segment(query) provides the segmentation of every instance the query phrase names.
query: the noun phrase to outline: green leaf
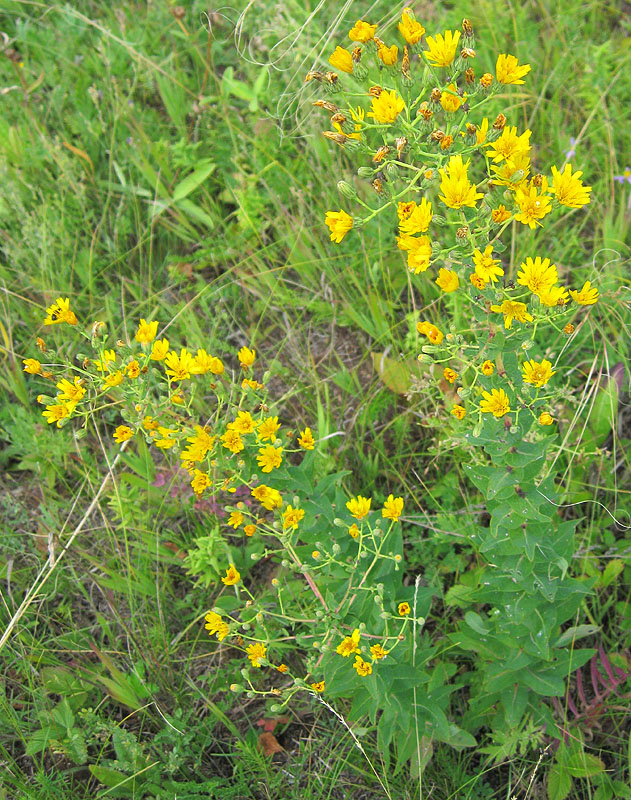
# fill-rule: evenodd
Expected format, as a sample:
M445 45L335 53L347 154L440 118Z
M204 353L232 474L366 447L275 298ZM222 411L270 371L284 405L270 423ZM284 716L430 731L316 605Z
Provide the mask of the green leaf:
M570 793L572 786L572 780L568 773L564 770L562 766L558 764L554 764L550 769L548 776L547 788L548 796L548 800L564 800Z
M554 643L553 647L564 647L570 644L574 641L590 636L596 633L600 630L599 626L588 624L582 624L584 625L574 626L569 628L561 634L561 635Z
M419 376L420 372L418 362L414 362L395 360L388 357L382 352L372 352L373 365L375 370L384 384L392 391L397 394L402 395L406 394L410 388L413 374Z
M565 765L569 773L573 777L578 777L582 778L594 776L603 772L605 768L603 762L597 757L592 754L579 751L570 754L565 761Z
M91 764L89 767L90 771L99 782L100 783L108 787L112 788L126 781L128 776L121 772L110 768Z
M596 586L600 588L605 588L612 584L625 567L624 562L620 559L612 559L607 565L602 573L597 580Z
M196 189L213 173L216 168L216 164L209 161L205 161L190 174L177 184L173 191L173 201L176 202L183 199Z

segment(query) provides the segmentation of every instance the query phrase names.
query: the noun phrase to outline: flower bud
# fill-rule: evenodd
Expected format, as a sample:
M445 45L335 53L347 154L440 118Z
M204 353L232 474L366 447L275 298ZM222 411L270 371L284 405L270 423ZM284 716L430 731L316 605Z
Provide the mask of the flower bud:
M421 363L427 364L431 364L435 361L433 359L430 355L423 353L419 355L417 360Z
M362 166L358 168L357 173L359 177L370 179L374 176L377 170L366 166ZM338 186L339 188L339 183Z
M339 180L337 183L337 188L340 193L345 197L352 200L357 197L357 193L353 186L352 186L347 182L343 180Z
M335 526L340 527L347 527L347 523L343 520L339 518L334 518L333 523Z
M270 706L270 711L273 713L277 713L281 711L282 710L282 706L276 703Z
M444 216L440 215L434 214L432 218L432 224L441 227L445 226L446 222L446 218Z
M458 387L457 392L458 396L464 399L470 396L471 394L471 389L470 389L466 387Z
M244 679L249 679L249 672L247 668L242 668L240 671L241 674Z

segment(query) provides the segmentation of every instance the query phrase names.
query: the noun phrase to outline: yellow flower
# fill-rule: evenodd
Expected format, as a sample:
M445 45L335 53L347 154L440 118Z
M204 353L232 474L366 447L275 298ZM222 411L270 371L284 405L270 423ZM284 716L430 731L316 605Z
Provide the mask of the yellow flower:
M425 335L432 344L436 345L440 345L444 339L444 335L434 324L425 321L417 323L417 330L421 335Z
M370 510L372 499L359 495L346 502L346 506L352 516L361 521L365 517L367 516Z
M398 212L400 220L399 230L402 237L408 237L413 236L418 233L425 233L428 229L433 216L432 204L424 197L419 205L412 201L414 207L410 208L411 203L403 204L400 203ZM402 212L406 217L401 219ZM404 206L403 210L400 206Z
M477 200L484 196L477 192L475 185L470 183L467 172L470 161L463 163L462 158L459 154L451 157L446 169L438 169L441 177L440 190L442 194L439 199L449 208L459 209L464 206L475 207Z
M405 107L405 102L393 89L392 91L382 90L378 97L372 97L371 104L371 110L367 116L374 118L377 123L382 124L391 124Z
M248 411L239 411L235 420L227 425L228 430L237 432L238 434L243 435L249 434L255 430L257 424Z
M551 211L551 200L547 195L538 193L535 186L517 189L515 198L520 209L519 213L515 215L515 219L520 222L527 225L534 230L537 225L542 225L538 221Z
M408 616L411 612L411 608L408 602L402 602L398 604L398 614L401 616Z
M499 54L496 63L496 77L499 83L517 85L525 83L522 79L531 69L530 64L519 65L518 60L515 56L508 54Z
M596 287L592 287L590 281L586 281L580 291L570 290L569 292L573 300L580 305L591 305L597 302L599 295L598 289Z
M497 224L501 224L511 218L511 212L507 210L503 204L500 204L497 208L492 210L492 220Z
M484 413L490 413L497 418L502 417L510 412L510 402L508 397L503 389L492 389L490 393L484 390L482 394L484 399L480 402L480 410Z
M529 140L532 132L528 129L522 135L517 135L517 130L516 126L506 126L498 139L489 145L488 151L488 155L493 157L493 161L497 162L514 159L519 156L526 154L530 151L530 145Z
M592 187L584 186L580 177L583 173L579 171L572 172L572 168L570 164L566 164L561 174L555 166L552 167L553 183L553 192L561 205L572 208L578 208L590 203L589 193L592 191Z
M325 218L325 223L331 231L330 236L331 242L340 243L348 232L353 226L353 218L343 210L341 208L339 212L327 211Z
M262 660L266 658L266 646L260 643L254 643L246 647L246 652L253 667L260 668L262 664Z
M493 362L489 360L485 360L481 366L481 370L483 374L487 377L493 375L495 370L495 366Z
M305 513L303 509L297 508L295 509L291 506L287 506L282 515L283 521L283 529L285 530L289 528L296 530L298 527L299 523L304 517Z
M370 662L364 661L362 657L356 654L355 661L353 666L359 676L364 677L369 676L372 672L372 666Z
M241 576L234 565L230 564L228 569L226 571L226 576L221 579L226 586L233 585L237 584L240 580Z
M506 329L511 329L513 318L521 323L534 321L532 315L528 313L526 304L518 301L505 300L499 305L492 305L490 310L494 312L504 314L504 324Z
M157 433L152 433L153 441L155 446L161 449L169 449L177 444L177 440L173 437L177 432L177 430L167 428L162 426L158 426Z
M519 188L526 188L527 178L530 172L530 158L528 153L519 153L509 159L503 161L498 166L491 164L493 182L498 185L505 186L515 191Z
M73 311L70 310L70 303L69 298L63 298L59 297L51 306L46 309L47 316L44 321L44 325L49 325L65 323L72 325L77 324L77 318Z
M353 73L353 61L351 53L344 48L338 46L330 57L328 62L332 65L334 69L347 73Z
M156 361L162 361L167 355L169 351L170 345L168 338L162 338L164 339L157 340L153 343L152 350L150 355L150 359Z
M48 424L56 423L57 427L61 427L62 421L71 415L75 407L75 403L69 402L71 403L63 403L52 405L47 405L45 411L41 412L46 419Z
M445 380L452 384L455 382L459 375L452 369L446 366L443 371L443 376Z
M191 486L197 496L201 496L205 490L211 486L212 482L208 474L198 469L194 469L193 478L191 482Z
M157 333L158 321L152 321L147 323L145 319L141 318L137 332L135 336L136 341L142 344L149 344L154 340Z
M460 405L454 405L449 413L454 416L456 419L461 420L466 416L466 409Z
M382 511L382 518L390 519L396 522L402 514L404 502L402 497L395 498L392 493L390 494L384 504Z
M198 349L196 354L191 372L196 375L202 375L208 372L217 375L223 374L224 370L224 366L220 359L212 356L205 351L205 349Z
M209 635L216 634L218 640L221 641L228 635L229 627L227 623L223 621L220 615L212 611L206 614L205 619L206 623L204 627L209 631Z
M469 275L469 279L472 285L480 291L486 288L486 281L482 278L475 272Z
M79 377L75 377L72 383L66 379L62 379L56 386L60 391L57 396L57 399L61 401L67 400L76 403L84 397L86 390L81 384L81 380Z
M524 363L522 370L523 382L533 384L537 389L547 384L550 379L556 372L552 370L552 363L544 358L541 363L537 362L533 359Z
M277 671L281 673L282 674L284 674L288 672L288 666L283 663L281 663L277 668L276 666Z
M153 419L154 418L148 415L144 417L142 425L147 431L152 431L158 429L159 423Z
M276 434L280 427L277 416L272 417L270 416L263 420L259 425L257 429L257 436L260 441L265 441L269 440L273 442L276 438Z
M36 359L28 358L23 360L24 368L24 372L31 374L39 374L41 371L41 363Z
M378 25L373 25L362 20L358 20L349 32L349 37L351 41L364 43L373 39Z
M169 352L165 359L166 370L165 371L172 381L180 381L190 379L194 365L193 355L183 347L179 355L174 351Z
M241 366L243 370L246 370L253 365L256 357L256 351L245 346L238 351L238 358Z
M243 379L242 384L241 383L242 389L249 388L255 391L259 390L263 388L263 384L261 384L257 381L253 379Z
M565 305L569 299L568 291L563 287L559 286L552 286L538 292L537 294L542 304L548 307L553 307Z
M380 660L384 658L388 655L389 651L384 649L381 644L376 644L372 646L371 645L370 650L373 660Z
M227 524L231 526L236 530L243 522L245 518L243 514L239 511L234 511L230 513Z
M428 236L424 235L419 237L406 236L402 237L397 237L397 244L400 249L407 251L407 265L409 270L415 274L426 271L430 264L432 251L431 242Z
M411 45L418 43L424 34L426 29L417 21L413 18L410 9L405 9L402 14L401 21L398 25L398 29L401 34L407 43Z
M129 426L123 425L119 425L114 432L113 437L116 442L120 444L130 439L134 436L134 432Z
M244 449L244 444L239 433L233 430L227 430L220 438L223 447L227 449L234 454L238 453Z
M244 526L244 533L249 537L253 536L256 531L256 525L252 524L248 524Z
M359 644L360 638L360 634L359 629L356 628L350 637L345 637L341 643L337 646L336 651L339 654L344 657L348 657L352 654L360 652Z
M544 426L548 426L554 424L554 418L547 412L542 412L539 417L538 421L540 425Z
M438 277L435 282L444 293L450 293L457 290L459 287L459 279L456 271L440 268Z
M282 447L274 448L271 444L259 449L257 457L257 462L263 473L270 473L272 469L279 468L282 462Z
M189 447L182 451L180 458L187 461L199 462L203 460L212 448L216 437L200 426L195 426L196 433L193 437L189 437L186 441L190 443Z
M276 508L280 508L282 504L282 496L277 490L271 487L262 484L251 490L251 495L261 503L266 510L272 511Z
M424 51L428 61L435 67L446 67L450 65L454 59L459 40L461 35L459 30L454 32L447 30L444 35L438 34L435 37L429 36L425 39L429 50Z
M450 83L442 92L440 102L443 109L448 112L456 112L465 101L466 103L466 94L462 97L457 94L457 88L454 83Z
M298 443L300 447L306 450L313 450L315 445L315 441L313 437L311 429L307 426L300 434L298 439Z
M413 201L399 201L397 208L397 213L399 220L400 224L407 220L410 216L417 206L416 202L412 200Z
M358 538L360 534L360 530L357 525L354 523L349 527L348 531L349 535L353 538Z
M479 145L485 143L488 134L489 122L488 118L484 117L481 124L478 128L476 132L476 144Z
M504 271L499 265L501 260L492 258L493 247L490 243L486 247L483 254L479 249L475 249L473 255L473 260L475 267L475 272L485 283L490 281L495 283L500 276L504 275Z
M530 257L526 258L526 261L521 263L521 270L517 276L517 283L523 286L527 286L532 292L536 294L549 289L558 281L558 274L556 266L550 262L549 258L542 259L538 255L534 260Z
M398 56L398 48L395 44L388 48L385 44L381 44L378 48L378 56L385 66L393 66L397 62Z
M316 682L310 684L311 688L317 693L319 694L324 692L325 688L325 682L323 679L322 681Z
M121 384L124 378L123 372L120 370L110 373L104 380L104 385L108 388L113 388Z

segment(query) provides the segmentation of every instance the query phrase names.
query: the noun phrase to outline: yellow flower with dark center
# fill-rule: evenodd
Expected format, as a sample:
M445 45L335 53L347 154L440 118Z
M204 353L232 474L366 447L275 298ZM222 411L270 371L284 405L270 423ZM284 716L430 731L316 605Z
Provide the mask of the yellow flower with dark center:
M381 644L376 644L370 647L371 656L373 660L380 660L384 658L388 655L389 651L384 649Z
M502 132L501 136L489 145L488 151L488 155L492 157L494 162L513 159L521 155L528 154L530 150L530 145L529 140L532 132L528 129L522 134L518 136L516 126L506 126Z
M408 219L413 212L417 207L416 201L399 201L397 208L397 213L399 220L400 225L406 220Z
M428 229L433 216L432 204L424 197L418 206L415 202L409 213L407 213L407 208L403 209L406 218L400 221L399 230L402 237L413 236L418 233L425 233ZM408 207L412 204L399 204L399 207L403 205Z
M454 405L449 413L454 416L456 419L461 420L466 416L466 409L460 405Z
M358 538L360 534L360 530L357 525L354 523L349 527L348 531L349 535L353 538Z
M370 510L372 499L359 495L346 502L346 506L352 516L360 521L367 516Z
M283 530L291 529L296 530L300 522L304 517L305 513L303 509L297 508L293 508L290 504L284 511L282 515L283 523Z
M72 325L77 324L77 318L74 312L70 310L70 303L69 298L63 298L59 297L53 304L46 309L46 317L44 321L44 325L50 325L64 323Z
M122 383L124 376L123 372L120 370L110 373L104 380L104 385L108 388L114 388Z
M152 349L150 356L150 359L154 361L160 361L164 360L167 355L169 351L170 345L168 338L164 338L153 342Z
M251 495L261 503L266 510L272 511L276 508L280 508L282 504L282 496L277 490L271 487L262 484L251 490Z
M240 580L241 577L234 564L230 564L226 572L226 576L221 578L222 582L227 586L237 584Z
M243 522L245 518L243 514L239 511L234 511L230 513L227 523L236 530Z
M184 348L182 348L179 355L174 351L169 352L165 359L165 363L166 367L165 371L167 376L173 381L180 381L190 379L194 363L192 354Z
M569 292L573 300L580 305L591 305L597 302L599 295L598 289L596 287L592 287L590 281L586 281L580 291L570 290Z
M484 399L480 402L480 410L484 413L490 413L497 418L503 417L510 412L510 402L506 392L502 389L492 389L490 393L487 391L483 391L482 395Z
M526 361L523 365L522 371L523 381L539 388L547 384L550 379L556 372L552 370L552 363L544 358L540 363L532 359L530 361Z
M279 468L282 462L282 447L274 448L271 444L259 449L257 456L257 462L262 472L267 473L271 472L274 468Z
M393 66L397 62L398 56L398 48L395 44L389 47L383 44L378 47L378 56L385 66Z
M347 657L355 653L359 653L360 651L359 645L360 637L360 631L356 627L351 636L345 637L341 643L336 647L336 652L342 656Z
M505 300L499 305L492 305L490 310L497 313L502 313L504 316L504 325L506 329L510 329L514 319L521 323L534 321L532 315L528 313L526 304L518 301Z
M410 9L405 9L402 14L401 21L398 25L398 30L409 45L417 44L425 33L425 28L417 21L413 17Z
M495 366L493 362L489 360L485 360L481 366L481 371L486 377L493 375L495 370Z
M565 305L569 300L569 295L567 290L561 286L551 286L538 292L537 294L542 304L548 307L553 307Z
M76 403L84 397L86 390L81 384L81 380L79 377L75 377L72 383L65 378L55 385L60 391L57 396L58 401L62 401L66 400Z
M351 53L344 48L338 46L330 57L328 62L332 65L334 69L347 73L353 73L353 61Z
M446 67L450 65L455 57L456 51L461 35L460 31L453 32L448 30L443 34L438 34L434 37L430 36L426 37L426 42L429 49L423 53L433 67Z
M540 425L544 426L548 426L554 424L554 418L547 412L542 412L539 417L538 421Z
M444 339L444 335L434 324L425 321L417 323L417 330L421 335L425 335L432 344L436 345L440 345Z
M241 366L243 370L246 370L253 365L256 357L256 350L243 346L238 352L238 358Z
M371 110L367 116L374 118L377 123L382 124L391 124L405 107L405 102L394 90L390 91L382 90L378 97L372 97L371 102Z
M459 288L459 279L456 271L440 268L438 277L435 282L443 292L448 293L455 291Z
M227 430L220 438L223 447L227 449L234 454L241 452L244 448L244 444L239 433L233 430Z
M228 430L235 431L241 435L245 435L254 431L257 424L248 411L238 411L236 419L227 425Z
M41 363L36 359L28 358L23 360L24 368L24 372L31 374L37 374L41 373Z
M469 275L469 279L472 285L480 291L486 288L486 281L482 278L475 272Z
M266 657L266 646L260 643L254 643L246 647L246 652L253 667L258 668L262 667L262 662Z
M585 186L580 178L582 171L576 171L572 174L572 168L570 164L566 164L561 174L555 166L552 167L553 183L553 191L560 204L572 208L578 208L590 203L589 193L592 191L592 187Z
M270 416L259 423L257 430L257 436L260 441L265 441L269 440L273 442L276 438L276 434L280 427L277 416L272 417Z
M313 450L315 445L315 441L311 429L307 426L300 434L298 441L298 445L302 448L306 450Z
M355 661L353 666L357 673L360 677L364 677L369 676L372 672L372 666L370 662L364 661L362 657L356 654Z
M440 102L443 109L448 112L456 112L465 101L466 103L466 94L462 97L457 94L457 88L454 83L450 83L442 92Z
M431 256L432 252L431 241L428 236L423 235L418 237L409 236L397 237L397 244L399 248L407 252L407 264L409 271L418 274L427 270L430 265Z
M317 693L320 694L324 692L325 688L325 682L323 679L322 681L316 682L310 684L311 688Z
M191 483L191 486L197 496L201 496L205 490L212 485L209 475L199 469L195 469Z
M531 69L530 64L519 65L518 60L515 56L508 54L499 54L496 63L496 77L499 83L517 85L524 84L523 78Z
M399 616L408 616L411 612L411 608L409 603L404 601L398 604L398 612Z
M558 280L558 274L556 266L552 264L549 258L542 258L538 256L533 260L531 257L527 257L525 261L521 263L521 270L517 276L517 282L519 285L526 286L535 294L550 289Z
M128 426L124 425L119 425L116 429L113 435L114 440L118 443L121 444L126 441L131 439L134 435L133 429Z
M500 204L497 208L493 209L491 214L493 222L497 224L501 224L511 218L511 212L507 210L503 204Z
M551 211L551 200L547 195L538 193L537 188L533 187L519 188L516 192L516 200L520 210L515 216L516 220L528 226L534 230L537 225L542 226L538 221Z
M396 521L398 520L402 513L404 503L403 498L399 497L395 498L391 493L384 503L382 511L382 517Z
M452 384L456 381L458 377L458 373L456 373L452 368L446 367L443 371L443 376L446 381Z
M340 243L348 232L353 226L353 218L343 210L341 208L339 212L329 211L326 212L325 223L331 231L330 236L331 242Z
M493 244L488 244L485 249L483 254L479 249L475 249L473 255L473 260L475 267L475 272L485 283L490 281L495 283L500 276L504 275L504 270L498 265L501 263L499 259L494 259L492 255L493 249Z
M154 340L157 333L158 321L152 321L147 323L145 319L141 318L137 332L135 336L136 341L142 344L149 344Z
M373 39L378 25L373 25L367 22L360 20L358 20L349 32L349 37L351 41L364 43Z

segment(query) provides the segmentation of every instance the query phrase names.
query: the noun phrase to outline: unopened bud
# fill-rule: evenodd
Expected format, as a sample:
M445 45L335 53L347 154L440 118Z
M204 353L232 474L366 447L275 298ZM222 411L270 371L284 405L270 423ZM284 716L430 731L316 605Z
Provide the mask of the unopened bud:
M374 175L376 170L372 168L365 166L360 166L357 171L358 176L364 178L372 178Z
M343 180L339 180L337 183L337 188L340 193L345 197L351 200L357 198L357 193L354 187L347 182Z

